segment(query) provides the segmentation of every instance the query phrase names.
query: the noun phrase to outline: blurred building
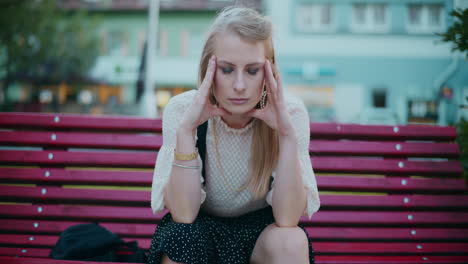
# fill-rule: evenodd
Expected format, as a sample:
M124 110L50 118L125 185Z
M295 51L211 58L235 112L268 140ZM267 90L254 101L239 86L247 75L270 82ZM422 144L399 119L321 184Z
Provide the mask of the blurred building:
M319 122L340 122L378 124L430 123L445 125L453 123L463 115L468 119L467 110L458 107L462 104L467 105L467 101L461 102L468 94L468 63L463 55L452 54L450 44L440 42L440 37L435 35L436 32L444 32L452 22L449 12L455 7L467 8L468 1L434 0L290 0L288 1L266 1L266 13L273 18L275 26L275 48L284 82L288 90L301 96L306 103L312 120Z
M99 93L109 95L116 95L119 102L129 105L137 101L137 96L142 93L136 88L142 61L148 26L148 6L149 0L59 0L61 7L68 10L76 10L85 9L94 14L98 14L100 18L100 55L91 73L91 77L113 85L108 87L102 86ZM174 95L196 87L197 83L198 64L204 41L205 33L216 12L226 6L231 5L236 1L220 0L160 0L160 7L156 60L153 74L155 77L157 103L160 109L164 108L168 100ZM261 9L260 1L246 1L251 7Z
M452 53L450 44L441 42L434 32L443 32L454 22L448 13L455 7L468 8L468 0L289 0L279 1L243 0L161 0L158 32L157 53L153 75L156 83L155 89L158 107L161 111L172 96L196 87L199 59L207 30L216 12L226 6L238 3L256 8L272 18L274 25L275 49L285 88L300 96L306 103L312 121L378 124L433 123L444 125L451 124L463 116L468 120L467 110L458 107L468 103L462 100L468 96L468 65L463 55ZM67 83L45 88L38 99L46 105L77 105L65 111L99 113L130 114L139 115L137 100L143 88L141 72L148 25L148 0L56 0L61 8L73 12L84 9L100 17L99 29L100 54L86 82L80 81L78 85ZM14 89L19 99L28 96L24 89Z

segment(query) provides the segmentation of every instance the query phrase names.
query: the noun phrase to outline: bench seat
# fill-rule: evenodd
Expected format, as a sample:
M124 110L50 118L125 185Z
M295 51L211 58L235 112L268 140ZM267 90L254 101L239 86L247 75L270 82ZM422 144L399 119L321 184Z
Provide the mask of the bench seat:
M456 132L454 128L420 125L393 126L311 123L310 155L320 192L321 208L311 219L300 218L311 236L318 263L468 263L468 191L459 157L461 151L455 142ZM69 226L96 221L127 241L137 241L140 247L148 249L156 227L165 212L153 216L150 207L150 195L153 171L158 151L162 144L162 122L158 119L122 116L95 116L75 114L19 113L0 113L0 263L23 263L28 264L51 263L95 263L99 262L55 261L48 258L50 250L57 241L61 232Z

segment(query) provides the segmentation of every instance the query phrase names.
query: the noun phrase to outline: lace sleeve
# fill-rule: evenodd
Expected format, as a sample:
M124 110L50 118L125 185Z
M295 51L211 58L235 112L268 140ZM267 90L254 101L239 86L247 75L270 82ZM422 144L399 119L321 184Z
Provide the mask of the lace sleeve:
M151 207L154 214L156 214L164 210L165 206L164 199L164 189L170 176L172 168L172 164L174 157L174 151L176 144L176 132L181 120L180 120L186 108L190 103L195 91L190 91L176 96L171 99L165 108L163 115L163 144L158 153L155 166L153 173L153 177L151 193ZM202 198L201 203L203 203L206 197L206 192L202 188ZM200 179L203 184L204 179L201 174L201 168L199 171L200 175ZM203 164L199 156L199 164Z
M289 110L290 115L298 136L298 156L305 189L306 189L307 205L303 215L306 215L310 219L315 212L317 212L320 206L320 200L314 172L312 166L309 153L310 133L310 121L307 110L302 102L297 99L295 103L289 104L293 106ZM267 203L271 205L272 203L272 197L274 190L275 181L273 180L272 187L268 193L266 199ZM272 175L274 180L277 173L274 171Z

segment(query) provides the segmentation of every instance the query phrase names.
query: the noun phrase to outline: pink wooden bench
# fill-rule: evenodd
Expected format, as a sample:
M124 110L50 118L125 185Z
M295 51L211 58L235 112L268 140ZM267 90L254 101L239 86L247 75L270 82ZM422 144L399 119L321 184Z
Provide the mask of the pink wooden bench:
M468 208L467 185L462 177L462 166L458 159L461 150L454 142L456 135L454 127L416 126L370 126L343 124L311 123L310 154L321 194L322 206L310 221L302 219L311 235L318 263L468 263ZM49 252L63 230L72 225L96 221L128 241L137 240L140 247L148 249L156 226L162 215L153 215L150 208L150 189L157 152L162 143L161 120L119 116L98 117L86 115L22 113L0 113L0 263L89 263L93 262L55 261L48 258Z

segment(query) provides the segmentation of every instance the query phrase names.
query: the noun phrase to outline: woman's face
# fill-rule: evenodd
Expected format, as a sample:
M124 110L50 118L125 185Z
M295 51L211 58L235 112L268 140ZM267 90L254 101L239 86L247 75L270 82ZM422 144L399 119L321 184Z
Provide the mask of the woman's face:
M260 100L263 89L264 79L265 48L262 42L248 42L240 38L237 34L231 33L225 33L217 36L214 45L214 54L217 58L216 71L214 82L214 94L216 99L220 106L235 115L244 114L255 107Z

